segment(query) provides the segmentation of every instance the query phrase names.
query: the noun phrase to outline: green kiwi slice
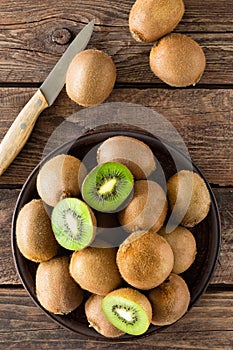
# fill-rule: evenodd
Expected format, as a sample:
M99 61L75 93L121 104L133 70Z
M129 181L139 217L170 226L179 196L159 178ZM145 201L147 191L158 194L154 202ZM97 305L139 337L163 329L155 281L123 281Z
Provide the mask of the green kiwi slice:
M86 247L93 241L95 234L96 220L90 208L82 201L76 198L67 198L58 202L54 208L52 212L51 219L52 227L55 237L60 245L65 248L71 250L80 250Z
M150 324L152 317L152 308L150 303L146 296L134 289L130 288L121 288L108 294L102 301L102 309L107 318L115 327L119 329L123 332L133 335L140 335L146 332Z
M133 189L134 180L133 176L127 167L119 163L115 162L106 162L95 167L86 177L82 185L82 195L85 202L91 207L101 212L115 212L121 210L124 205L129 197Z

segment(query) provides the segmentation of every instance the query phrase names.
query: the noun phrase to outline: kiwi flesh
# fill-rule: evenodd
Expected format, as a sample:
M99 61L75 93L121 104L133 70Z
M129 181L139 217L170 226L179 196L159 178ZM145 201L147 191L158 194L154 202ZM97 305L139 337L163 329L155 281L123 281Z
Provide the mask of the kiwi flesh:
M129 19L129 25L130 31L133 37L137 41L150 42L154 42L163 36L169 33L175 28L182 18L185 10L183 0L136 0L130 12Z
M91 244L92 241L94 240L96 228L96 220L94 214L87 204L80 200L76 198L65 198L57 203L52 212L51 220L52 226L53 231L58 242L61 246L67 249L72 250L78 250L82 249Z
M197 250L196 249L196 243L195 239L193 235L187 228L180 226L176 228L171 232L167 233L165 226L157 233L159 234L166 239L166 240L170 245L172 249L174 256L174 264L172 272L176 274L180 274L187 270L192 264L194 262Z
M196 84L200 79L204 71L206 63L205 55L202 49L198 43L186 35L178 33L171 33L162 38L155 44L151 50L149 59L150 67L153 73L164 82L173 87L184 87Z
M75 56L67 70L66 79L66 92L71 99L82 106L93 106L102 103L110 94L114 86L116 78L116 67L111 57L102 51L93 49L89 49L80 52Z
M150 303L146 296L140 292L132 288L121 288L111 292L106 296L104 298L102 302L102 307L103 311L107 318L114 326L122 331L122 332L134 335L140 335L146 332L150 324L152 317L152 308Z
M54 257L58 252L59 246L55 238L54 234L52 230L51 223L46 211L42 199L34 199L25 205L20 211L17 218L16 225L16 239L17 245L19 249L23 256L32 261L36 262L40 262L48 260Z
M153 181L149 180L139 180L134 182L134 193L132 198L130 202L123 210L119 212L118 216L118 220L125 230L132 232L140 230L146 230L153 229L153 231L158 231L162 227L166 217L168 205L166 195L164 191L159 184Z
M148 297L151 303L153 312L152 320L152 324L158 326L162 326L169 325L175 322L183 316L187 312L190 301L190 295L188 287L185 281L181 277L177 275L172 273L161 285L153 289L149 292Z
M97 151L97 160L98 164L109 162L118 162L126 166L130 170L133 175L135 179L145 179L156 169L156 165L154 156L151 150L148 145L141 141L135 138L126 136L113 136L103 142L100 146Z
M48 261L40 263L37 269L36 276L36 294L39 302L46 310L55 314L67 314L76 309L81 303L83 299L84 294L82 290L78 285L71 277L69 273L69 259L66 255L61 257L55 257Z
M104 212L112 212L119 211L126 203L131 194L133 189L133 185L134 181L133 176L127 167L119 163L115 162L106 162L95 167L85 178L82 185L82 194L83 198L88 205L93 208L99 211Z
M120 246L117 253L117 264L121 275L126 282L136 288L144 290L152 289L162 283L170 274L173 268L174 262L174 258L172 250L170 246L164 238L152 231L143 232L139 231L131 234Z
M77 251L72 254L70 265L70 273L73 278L83 289L95 294L101 295L105 295L120 286L122 279L116 264L116 248L106 248L88 247L82 250Z
M77 197L80 192L81 183L83 179L86 174L86 169L82 162L78 158L68 155L62 154L54 157L49 160L43 165L39 171L36 184L39 195L44 202L50 206L54 207L58 201L66 197Z
M102 301L104 297L94 294L92 294L88 299L85 304L85 313L90 327L92 327L99 333L106 337L113 338L121 336L121 335L125 333L115 327L109 322L102 309Z
M170 206L176 218L178 224L188 227L193 227L202 221L208 214L210 207L211 200L210 199L210 195L207 187L203 179L197 173L187 170L181 170L170 178L167 183L167 193Z

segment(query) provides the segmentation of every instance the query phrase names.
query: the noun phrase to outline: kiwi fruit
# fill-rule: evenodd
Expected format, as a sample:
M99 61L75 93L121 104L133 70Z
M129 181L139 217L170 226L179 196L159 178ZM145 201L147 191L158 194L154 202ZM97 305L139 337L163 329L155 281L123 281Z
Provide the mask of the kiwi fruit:
M77 251L72 254L70 265L70 271L71 275L78 284L84 289L92 293L100 295L105 295L120 286L122 279L117 267L116 260L116 248L104 248L88 247L82 250Z
M104 297L105 296L101 296L94 294L92 294L88 299L85 304L85 313L90 327L92 327L99 333L106 337L113 338L121 336L121 335L125 333L115 327L109 322L102 309L102 301Z
M86 203L91 207L99 211L104 212L113 212L118 211L124 206L132 191L134 182L133 176L127 167L119 163L115 162L106 162L95 167L85 178L82 185L82 196Z
M118 220L125 230L132 232L140 230L146 230L153 229L153 231L158 231L162 227L166 217L168 205L166 195L164 191L159 184L153 181L149 180L139 180L135 181L134 188L134 192L133 197L130 202L123 210L119 212L118 216Z
M180 226L176 228L171 232L167 233L165 227L161 229L158 233L167 240L171 247L174 255L174 264L172 272L176 274L180 274L187 270L191 266L195 259L196 253L196 243L195 239L193 235L187 228Z
M160 39L153 47L150 52L149 63L153 73L164 82L173 87L185 87L191 85L195 85L200 79L204 71L206 63L205 55L202 49L198 43L186 35L178 33L172 33Z
M130 170L133 175L135 179L145 179L156 169L156 165L154 156L150 148L143 142L135 138L130 137L126 136L113 136L103 142L100 146L97 151L97 160L98 164L109 162L118 162L126 166Z
M32 261L36 262L40 262L48 260L54 257L58 252L59 246L55 238L54 234L52 230L51 223L46 211L42 199L34 199L22 207L18 215L16 223L16 239L17 245L19 249L23 256Z
M173 268L174 262L174 258L172 250L170 246L164 238L152 231L143 232L139 231L131 234L120 246L117 253L117 264L121 275L126 282L136 288L144 290L148 290L160 285L169 275Z
M83 179L86 174L86 169L82 162L78 158L68 155L62 154L54 157L47 161L41 168L38 174L36 184L39 195L44 202L50 206L54 207L58 201L66 197L75 197L79 196L81 183Z
M153 289L149 292L148 297L151 303L153 312L152 320L152 324L158 326L162 326L169 325L175 322L179 319L185 314L188 309L190 301L190 295L188 287L185 281L181 277L177 275L172 273L161 285Z
M68 68L66 76L66 92L71 99L82 106L93 106L102 103L110 94L114 86L116 78L116 67L111 57L102 51L94 49L90 49L79 52L73 59Z
M96 228L96 220L94 214L90 208L84 202L79 199L75 198L65 198L57 203L52 212L51 218L52 228L56 238L59 244L63 247L70 250L80 250L91 244L92 241L94 240Z
M113 291L103 298L102 304L102 308L104 313L109 321L117 328L121 330L122 332L134 335L140 335L146 332L150 324L152 317L152 308L150 303L147 297L140 292L132 288L121 288Z
M153 42L157 40L163 36L171 32L178 24L182 18L185 10L183 0L137 0L134 4L131 9L129 17L129 25L130 31L133 37L136 41L149 42Z
M55 257L48 261L40 263L37 269L36 274L36 293L38 300L43 307L50 312L57 314L67 314L76 309L82 302L84 293L80 287L71 277L69 273L69 259L66 255L61 257Z
M193 227L202 221L208 214L210 207L211 200L210 199L210 195L207 187L203 179L197 173L187 170L181 170L170 178L167 183L167 193L170 206L173 211L175 218L176 216L177 223L187 227Z

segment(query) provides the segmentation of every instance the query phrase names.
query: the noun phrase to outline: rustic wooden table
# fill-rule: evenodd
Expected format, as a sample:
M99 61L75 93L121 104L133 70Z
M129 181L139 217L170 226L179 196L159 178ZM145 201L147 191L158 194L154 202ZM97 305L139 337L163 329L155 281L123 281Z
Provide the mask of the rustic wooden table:
M27 177L41 159L46 142L55 129L73 113L82 108L70 101L63 90L52 107L46 110L40 117L26 146L6 172L0 178L0 349L7 349L110 349L155 349L233 349L233 253L232 249L233 225L233 185L232 158L233 54L233 2L225 0L185 0L186 12L176 31L186 33L199 42L203 48L207 59L207 68L198 86L182 89L170 88L154 77L148 66L148 55L151 45L135 43L128 31L128 14L134 0L118 1L90 0L42 1L24 0L12 1L0 0L0 6L0 140L26 102L38 88L58 59L68 46L70 40L82 29L83 25L94 18L96 22L94 33L88 47L100 49L111 55L117 66L117 83L108 101L132 102L147 106L163 114L177 129L185 141L194 162L201 169L213 188L220 210L222 226L222 244L218 264L213 278L207 290L190 312L181 320L173 326L148 338L126 343L110 344L106 342L98 343L61 328L50 320L32 301L22 286L14 266L11 249L11 219L15 203L21 188Z

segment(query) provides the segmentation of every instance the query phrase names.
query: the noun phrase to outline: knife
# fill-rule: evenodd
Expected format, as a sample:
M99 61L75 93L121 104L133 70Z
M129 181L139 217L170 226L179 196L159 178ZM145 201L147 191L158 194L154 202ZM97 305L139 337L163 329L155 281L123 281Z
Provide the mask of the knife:
M65 84L65 78L68 67L75 55L79 52L85 49L91 37L94 27L94 20L86 25L75 38L49 74L44 82L20 112L4 137L0 145L0 177L3 173L19 153L27 141L32 131L36 121L39 116L44 109L52 105Z

